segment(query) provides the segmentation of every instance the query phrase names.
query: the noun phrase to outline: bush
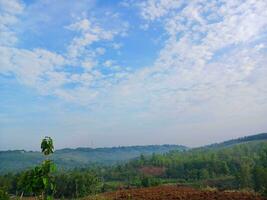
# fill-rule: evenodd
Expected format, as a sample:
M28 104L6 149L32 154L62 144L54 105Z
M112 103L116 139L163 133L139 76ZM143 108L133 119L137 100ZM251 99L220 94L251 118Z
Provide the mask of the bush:
M142 177L141 181L141 185L144 187L157 186L161 184L161 180L157 178L145 176L143 177Z

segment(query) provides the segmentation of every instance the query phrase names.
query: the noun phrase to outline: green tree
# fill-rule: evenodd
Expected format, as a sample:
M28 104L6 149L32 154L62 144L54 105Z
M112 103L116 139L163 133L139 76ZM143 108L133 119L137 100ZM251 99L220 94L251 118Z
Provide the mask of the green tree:
M251 186L252 180L251 172L252 170L250 164L247 162L241 162L240 166L239 171L236 175L236 179L238 183L240 188L249 188Z
M56 168L54 163L50 160L47 157L49 155L54 151L53 141L50 137L46 137L42 140L41 147L42 152L46 157L46 159L44 160L40 166L37 166L33 169L24 172L21 176L18 184L22 191L22 197L24 193L30 194L28 195L33 195L44 200L49 200L53 199L53 195L55 192L55 188L53 172L55 172Z
M144 154L141 154L140 156L139 163L140 161L140 166L146 165L145 164L146 160Z
M261 193L265 196L267 196L267 148L263 149L260 155L259 166L255 166L253 173L254 188L256 192L257 191Z

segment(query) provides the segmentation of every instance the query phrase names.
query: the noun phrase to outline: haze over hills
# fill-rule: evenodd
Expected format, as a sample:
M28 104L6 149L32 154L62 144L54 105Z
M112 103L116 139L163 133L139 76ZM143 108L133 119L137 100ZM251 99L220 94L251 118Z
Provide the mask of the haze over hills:
M162 154L166 153L170 151L183 151L191 149L185 146L179 145L149 145L147 146L135 146L123 147L101 148L78 148L74 149L68 148L56 150L52 158L56 163L60 169L67 169L87 167L93 164L104 165L110 165L115 164L121 162L125 162L138 157L142 154L147 155L158 154ZM15 172L23 170L31 167L40 163L43 159L43 158L40 152L34 151L14 150L12 151L0 151L0 173ZM236 139L225 141L221 143L217 143L205 146L199 148L226 148L237 144L255 141L267 140L267 133L258 134Z
M74 149L68 148L56 150L52 157L55 162L59 168L67 169L87 167L92 164L111 165L120 162L124 162L138 157L142 154L146 155L150 155L154 153L158 154L162 154L174 150L183 151L189 148L181 145L148 145L146 146L135 146L123 147L101 148L78 148ZM31 167L40 163L44 159L41 153L37 151L14 150L12 151L0 151L0 173L20 171Z

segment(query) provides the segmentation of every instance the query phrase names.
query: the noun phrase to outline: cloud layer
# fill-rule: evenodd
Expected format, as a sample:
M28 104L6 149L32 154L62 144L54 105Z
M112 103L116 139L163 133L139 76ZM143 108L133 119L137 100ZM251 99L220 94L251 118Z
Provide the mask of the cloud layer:
M165 142L169 143L174 139L180 139L186 143L198 133L210 138L212 133L221 135L223 131L230 130L229 135L235 132L258 130L263 130L267 111L267 45L267 2L263 0L210 1L206 0L191 1L175 0L149 0L127 5L137 14L139 22L146 30L137 27L133 27L117 13L105 12L101 20L92 15L88 15L85 11L80 13L72 13L70 23L61 27L62 31L74 34L59 52L39 47L34 48L20 47L18 43L22 36L16 28L25 22L23 17L30 9L22 1L1 1L0 2L1 11L0 73L5 76L10 76L24 86L35 89L40 95L49 96L54 96L64 103L81 106L88 111L86 117L91 118L98 117L98 121L106 121L110 123L106 127L122 127L131 129L139 123L141 127L140 134L148 133L147 140L154 131L156 137L160 137L160 133L165 130L169 132ZM107 52L112 51L119 53L122 46L127 48L127 39L136 28L145 33L152 29L158 31L158 36L162 42L159 46L157 58L148 66L129 68L127 61L123 67L115 58L105 59ZM186 131L190 132L190 138L181 135ZM218 124L214 126L207 128L210 123ZM120 128L115 128L115 132L121 132ZM119 39L124 39L125 43L118 42ZM150 140L155 143L161 140ZM193 146L199 142L191 142ZM196 127L193 132L190 127ZM250 126L254 128L244 130ZM87 128L79 132L86 132Z

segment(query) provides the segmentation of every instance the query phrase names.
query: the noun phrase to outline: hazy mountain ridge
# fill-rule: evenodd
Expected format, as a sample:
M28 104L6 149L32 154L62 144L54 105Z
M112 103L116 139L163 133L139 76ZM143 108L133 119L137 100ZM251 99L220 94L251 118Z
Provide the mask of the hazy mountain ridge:
M87 167L93 164L103 164L107 165L115 164L119 162L124 162L137 157L141 154L150 155L154 153L159 154L165 153L174 150L183 151L189 148L181 145L148 145L146 146L130 146L99 148L89 148L81 147L73 149L67 148L56 150L52 158L58 166L60 168L68 169L72 168L81 167ZM14 150L9 150L7 151L0 151L0 173L13 172L20 171L31 167L40 163L44 159L40 152L36 151Z

